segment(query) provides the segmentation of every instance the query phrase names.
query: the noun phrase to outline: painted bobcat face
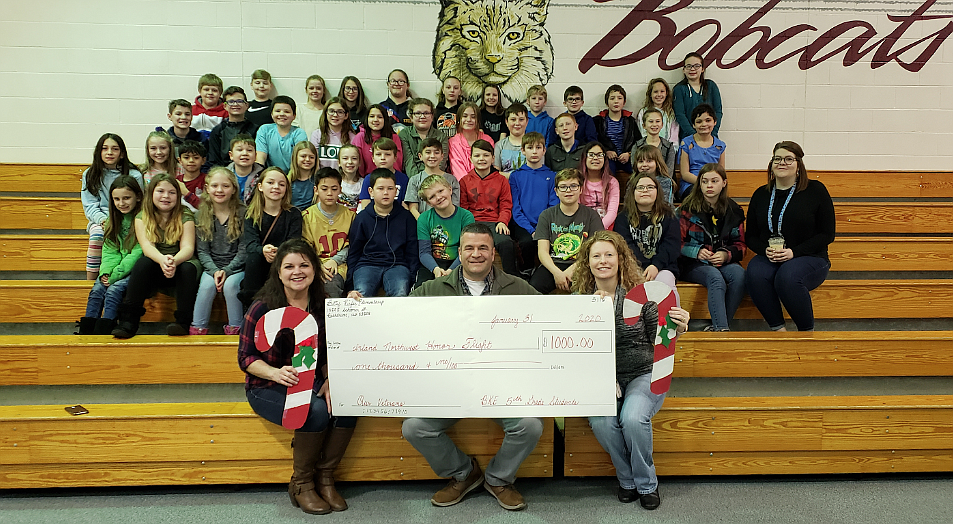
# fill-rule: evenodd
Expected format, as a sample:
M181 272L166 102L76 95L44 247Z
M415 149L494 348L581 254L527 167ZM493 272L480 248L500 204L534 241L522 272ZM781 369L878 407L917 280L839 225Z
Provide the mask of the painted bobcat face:
M498 85L503 95L511 102L524 101L526 91L531 85L546 84L553 74L553 51L549 33L544 26L547 15L549 0L442 0L434 49L434 71L441 80L453 75L461 80L463 96L478 101L485 85Z

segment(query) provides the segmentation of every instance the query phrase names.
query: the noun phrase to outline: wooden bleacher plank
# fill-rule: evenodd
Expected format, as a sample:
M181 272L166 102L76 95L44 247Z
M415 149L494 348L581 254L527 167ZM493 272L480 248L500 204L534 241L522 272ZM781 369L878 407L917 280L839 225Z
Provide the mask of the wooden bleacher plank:
M899 197L948 198L953 197L953 174L948 172L926 171L889 171L885 172L809 170L809 177L823 182L833 197ZM88 164L8 164L0 164L0 180L4 187L21 188L27 187L31 191L40 191L64 193L78 191L81 186L81 177ZM766 168L751 170L728 170L731 193L736 198L748 198L759 186L766 184ZM883 181L886 176L890 177L890 188L886 187Z
M89 236L85 235L0 235L0 249L4 255L0 259L0 271L85 271L85 259Z
M729 474L788 474L911 471L950 471L953 466L953 395L903 395L891 396L704 398L668 398L653 420L655 458L659 475ZM565 475L614 475L611 462L596 440L585 418L565 418Z
M246 403L207 403L199 404L136 404L86 405L91 413L73 418L59 406L0 406L0 447L11 452L0 455L0 485L13 488L79 486L242 483L247 482L286 482L291 472L291 432L257 417ZM437 478L424 460L400 435L401 418L360 418L357 430L336 476L342 480L405 480ZM474 454L484 467L502 442L502 430L488 419L466 419L448 432L466 453ZM546 417L540 443L520 469L519 475L553 477L554 420Z
M49 192L54 193L79 192L82 186L82 174L89 164L12 164L0 163L0 185L5 191L18 192Z
M0 230L85 230L88 222L84 214L79 197L72 198L62 197L13 197L5 196L0 198Z
M836 234L883 233L948 234L953 232L953 203L945 202L835 202ZM747 217L748 209L748 202L739 203Z
M244 383L244 375L237 366L237 337L220 335L177 337L143 335L121 341L109 336L84 336L66 335L46 336L27 335L23 336L0 336L0 385L76 385L127 384L189 384ZM201 359L194 358L201 353Z
M953 376L953 362L948 358L953 352L953 331L867 331L859 332L837 331L827 332L800 333L794 332L780 333L747 332L713 333L690 332L678 339L674 377L821 377L890 376Z
M825 319L871 318L948 318L953 315L953 280L828 280L812 292L815 317ZM73 322L81 316L92 283L88 281L60 280L56 281L18 280L14 281L0 281L0 320L7 322ZM682 303L696 320L710 318L707 306L707 290L698 284L681 283L678 287ZM142 320L146 322L171 322L175 302L170 297L158 295L145 303L147 311ZM743 319L759 319L760 315L750 299L746 297L734 318ZM224 311L219 307L213 309L213 321L224 321Z
M821 180L833 198L867 197L872 198L953 198L953 173L945 172L894 171L884 172L860 171L820 171L808 169L808 177L813 180ZM737 199L747 199L761 186L767 183L767 170L728 170L728 176L730 196ZM884 183L889 179L889 184Z
M944 234L953 233L953 203L947 202L836 202L834 207L838 234L875 233L895 233ZM54 229L71 229L84 230L87 223L78 197L74 198L46 197L0 197L0 229L27 229L31 230ZM742 203L742 207L747 214L747 203Z
M888 237L838 237L830 247L829 252L833 271L910 271L913 266L919 271L948 271L953 269L953 237L924 237L910 238ZM0 235L0 246L4 254L0 261L0 271L85 271L86 235L25 235ZM743 266L754 256L749 249Z

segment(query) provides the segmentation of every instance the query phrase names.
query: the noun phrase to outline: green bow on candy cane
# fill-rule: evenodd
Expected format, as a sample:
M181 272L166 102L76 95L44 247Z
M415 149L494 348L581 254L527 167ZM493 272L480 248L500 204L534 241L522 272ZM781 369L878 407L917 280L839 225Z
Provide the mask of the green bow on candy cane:
M316 361L314 357L315 349L310 346L301 346L299 349L299 353L292 357L292 367L299 368L303 366L308 369L312 368L312 367Z

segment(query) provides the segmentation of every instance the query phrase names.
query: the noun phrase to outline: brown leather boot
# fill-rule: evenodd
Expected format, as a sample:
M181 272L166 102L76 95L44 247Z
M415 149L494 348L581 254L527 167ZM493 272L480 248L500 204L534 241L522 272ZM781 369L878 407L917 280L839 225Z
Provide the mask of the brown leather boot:
M293 453L294 473L289 484L289 495L292 503L295 507L299 507L305 512L311 514L327 514L331 512L331 507L315 492L314 479L315 466L318 461L327 431L309 432L295 431L295 436L292 442Z
M354 428L347 428L331 427L329 435L324 444L322 459L317 463L316 480L318 493L330 506L333 511L343 511L348 509L346 501L335 489L333 473L343 456L354 432Z

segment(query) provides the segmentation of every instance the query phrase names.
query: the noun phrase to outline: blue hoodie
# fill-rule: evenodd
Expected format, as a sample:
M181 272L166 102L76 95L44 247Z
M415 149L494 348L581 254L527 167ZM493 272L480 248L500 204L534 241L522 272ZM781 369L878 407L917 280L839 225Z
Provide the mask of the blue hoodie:
M509 179L513 203L513 220L525 230L531 233L535 231L540 213L547 208L559 203L559 199L555 193L555 179L556 173L546 166L534 169L526 164L511 173Z
M543 110L539 115L534 116L532 112L528 112L528 121L525 130L526 133L535 132L542 134L546 141L547 148L551 143L551 135L554 135L554 118L549 116L547 111Z
M359 268L365 266L388 267L402 265L408 268L412 276L416 274L419 263L417 240L417 225L413 215L399 204L395 202L392 212L386 216L378 215L372 204L356 215L348 236L349 248L347 259L347 274L346 289L353 289L353 274Z

